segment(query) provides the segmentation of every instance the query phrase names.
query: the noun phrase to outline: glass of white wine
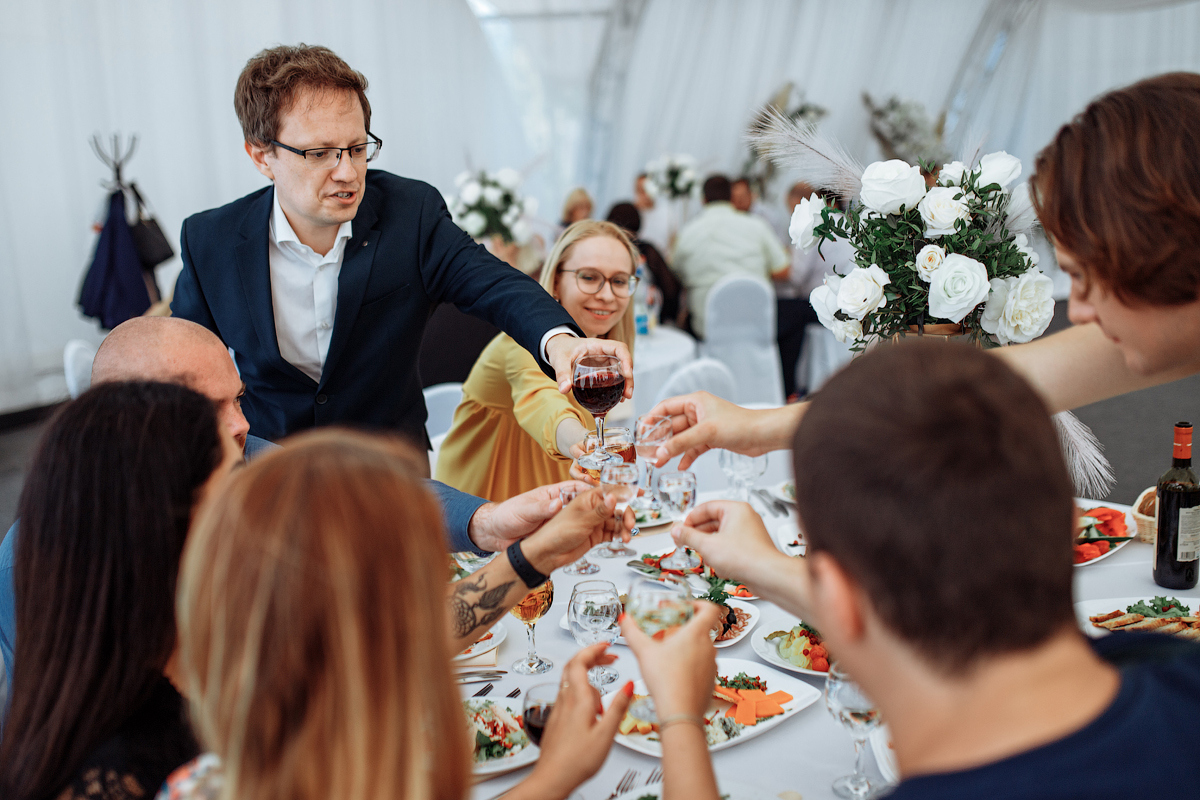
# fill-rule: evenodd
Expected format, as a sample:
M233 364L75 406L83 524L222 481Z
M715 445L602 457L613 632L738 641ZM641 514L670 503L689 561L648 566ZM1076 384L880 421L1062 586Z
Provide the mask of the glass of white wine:
M631 500L637 495L638 473L636 464L622 462L606 464L601 471L600 484L605 495L615 496L617 500L615 511L616 518L620 520ZM618 538L612 540L605 546L597 548L593 555L606 558L631 557L638 554Z
M515 662L512 666L514 672L526 675L542 674L553 668L553 662L536 654L535 629L537 621L542 618L552 605L554 588L552 581L548 579L545 583L529 592L510 612L515 617L525 624L528 635L528 652L526 657Z
M855 741L856 759L853 773L835 780L831 787L837 796L845 798L866 798L870 796L872 787L864 771L865 743L870 734L881 722L879 713L872 702L837 662L830 665L825 685L825 698L827 709L851 734Z
M570 631L577 644L584 647L601 642L613 642L619 635L618 619L623 609L618 590L612 582L600 580L589 580L577 583L574 588L568 610L568 623ZM619 678L619 673L612 666L593 666L588 672L588 682L599 691Z
M684 582L669 582L640 579L631 587L627 607L628 614L640 630L649 636L661 638L667 631L686 624L694 614L694 606L689 589ZM630 705L629 713L636 718L651 722L657 722L656 709L652 698L641 698Z

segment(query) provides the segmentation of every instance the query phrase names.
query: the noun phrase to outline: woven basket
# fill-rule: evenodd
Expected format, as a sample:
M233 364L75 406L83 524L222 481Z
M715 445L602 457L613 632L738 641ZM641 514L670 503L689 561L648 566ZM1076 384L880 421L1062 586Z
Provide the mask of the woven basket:
M1156 516L1148 516L1137 511L1146 496L1155 493L1157 487L1152 486L1140 494L1133 505L1131 512L1136 524L1138 540L1152 544L1156 541Z

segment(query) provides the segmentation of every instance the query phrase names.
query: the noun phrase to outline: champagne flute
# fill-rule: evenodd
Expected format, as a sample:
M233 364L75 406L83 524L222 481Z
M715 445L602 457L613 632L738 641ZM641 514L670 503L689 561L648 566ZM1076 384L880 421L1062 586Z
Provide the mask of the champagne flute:
M689 589L684 583L655 581L641 579L631 587L628 600L628 614L641 631L654 638L661 638L670 630L688 622L694 614L694 607ZM636 718L651 722L657 722L656 709L652 698L641 698L630 705L629 713Z
M867 798L873 788L864 772L865 743L872 730L880 724L880 715L872 702L837 662L830 665L825 685L825 699L828 710L841 724L849 730L855 741L856 759L853 773L835 780L831 787L835 794L844 798Z
M617 500L615 515L619 525L624 511L637 492L638 474L636 465L620 462L606 464L602 469L600 480L602 489L605 494L615 496ZM618 538L610 541L607 545L596 550L595 555L606 558L629 557L638 554Z
M623 611L618 590L612 582L600 580L587 580L576 584L569 604L568 615L569 628L577 644L584 647L601 642L613 642L619 636L618 618ZM593 666L588 672L588 682L599 691L619 678L618 671L610 666Z
M586 355L576 361L573 372L573 394L576 400L596 418L599 443L599 449L604 449L604 418L608 412L618 404L624 393L626 380L620 369L620 361L617 357L608 355Z
M697 486L695 474L688 472L667 472L659 476L659 494L665 510L677 521L683 521L696 502ZM677 547L675 551L660 561L660 566L667 569L683 571L695 569L701 565L701 560L687 547Z
M657 519L661 514L662 506L653 493L654 475L657 449L673 436L673 426L670 418L658 415L646 415L638 419L635 428L635 451L637 460L644 466L645 478L642 495L634 500L632 504L636 510L646 511L646 522Z
M601 568L593 562L587 561L586 553L576 561L562 568L563 573L574 575L588 575L597 573ZM572 487L565 487L560 489L560 495L563 510L579 494L579 490Z
M510 612L514 616L526 625L528 636L528 652L525 658L517 661L512 666L512 670L517 673L526 675L541 674L553 668L553 662L536 654L535 637L535 624L549 609L553 600L553 582L548 579L545 583L529 592Z
M539 746L550 715L556 702L559 686L555 683L545 683L532 686L526 692L523 704L523 722L525 731L530 740L534 745Z
M765 473L768 465L767 455L757 456L749 456L722 449L719 456L719 465L729 481L734 484L738 500L749 503L749 488L755 481Z

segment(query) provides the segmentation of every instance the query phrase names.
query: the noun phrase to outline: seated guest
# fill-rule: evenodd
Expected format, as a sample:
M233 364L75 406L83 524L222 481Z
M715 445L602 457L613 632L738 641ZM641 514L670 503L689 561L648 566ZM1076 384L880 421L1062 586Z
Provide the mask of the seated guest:
M582 187L577 187L568 194L563 206L561 218L561 224L564 229L579 221L591 219L594 209L594 204L587 190Z
M1107 798L1192 796L1200 782L1200 763L1191 758L1116 758L1139 743L1187 742L1200 718L1200 647L1159 635L1124 633L1091 642L1078 627L1072 600L1072 534L1076 521L1072 487L1048 410L1036 391L1002 361L972 347L911 341L870 351L834 377L816 394L795 435L796 503L809 550L804 560L781 555L749 505L725 502L705 504L691 514L676 540L696 549L715 570L744 578L754 591L817 626L834 656L876 704L892 735L901 781L891 798ZM667 665L672 678L694 673L678 664ZM846 481L846 475L862 475L866 464L870 481ZM689 797L716 797L715 785ZM660 682L660 692L675 691L669 682Z
M635 204L627 202L622 202L613 205L608 214L607 220L625 229L630 235L642 256L644 264L653 282L662 295L662 303L660 311L660 319L665 322L673 322L682 326L683 322L680 318L680 296L682 288L678 279L671 271L658 248L648 241L639 238L642 223L641 214Z
M445 578L438 509L419 481L414 452L406 446L354 433L324 431L304 434L242 470L198 516L180 572L178 604L182 669L198 734L209 753L173 775L160 797L175 800L265 800L270 797L297 800L426 798L460 800L470 792L471 759L462 703L453 681L443 597ZM547 725L537 766L506 798L564 798L602 766L633 691L631 682L599 716L600 696L587 682L587 668L616 660L599 645L586 648L566 666L561 690Z
M198 754L177 685L174 603L177 571L194 506L241 458L231 438L221 435L212 402L182 386L159 383L108 383L93 388L62 409L48 424L20 498L21 535L15 564L16 625L22 639L11 676L11 704L0 742L0 795L8 800L82 799L113 800L151 796L170 772Z
M769 225L779 241L787 247L790 238L788 232L788 218L783 217L781 208L774 205L768 205L755 193L751 180L745 176L740 176L731 182L731 203L738 211L761 218Z
M536 487L568 479L571 462L570 448L594 428L594 419L572 396L559 393L557 385L512 338L502 333L487 346L463 387L463 398L437 458L436 478L460 490L499 502ZM625 343L632 354L635 336L631 297L637 283L633 273L640 255L624 231L611 223L589 220L573 224L557 241L544 266L540 284L559 301L588 337L612 339Z
M634 186L634 203L641 216L641 225L639 236L652 244L665 256L669 258L673 243L673 235L670 229L670 211L666 202L658 203L652 193L647 173L643 172L636 176Z

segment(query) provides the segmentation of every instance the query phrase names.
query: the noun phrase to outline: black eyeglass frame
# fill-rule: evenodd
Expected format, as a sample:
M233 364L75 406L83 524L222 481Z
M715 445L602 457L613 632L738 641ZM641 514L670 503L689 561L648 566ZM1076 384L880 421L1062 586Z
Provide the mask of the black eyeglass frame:
M359 147L371 144L371 141L350 146L345 148L327 147L310 148L303 150L292 147L275 140L271 140L271 144L282 148L288 151L302 156L307 163L316 165L316 162L308 162L306 153L319 151L323 152L338 151L338 156L329 169L336 168L340 163L342 152L347 152ZM382 148L383 140L367 130L368 137L377 145L374 153L368 156L363 163L368 163L377 157ZM353 155L350 156L353 164Z
M593 273L601 279L601 283L595 292L588 292L580 282L579 274L585 270L571 270L561 269L560 272L565 273L575 274L577 286L582 293L590 295L597 295L602 292L606 284L611 285L612 279L605 276L597 270L586 270L590 273ZM614 285L613 292L614 296L625 298L632 297L638 285L640 278L635 275L627 275L629 293L625 296L618 293Z

